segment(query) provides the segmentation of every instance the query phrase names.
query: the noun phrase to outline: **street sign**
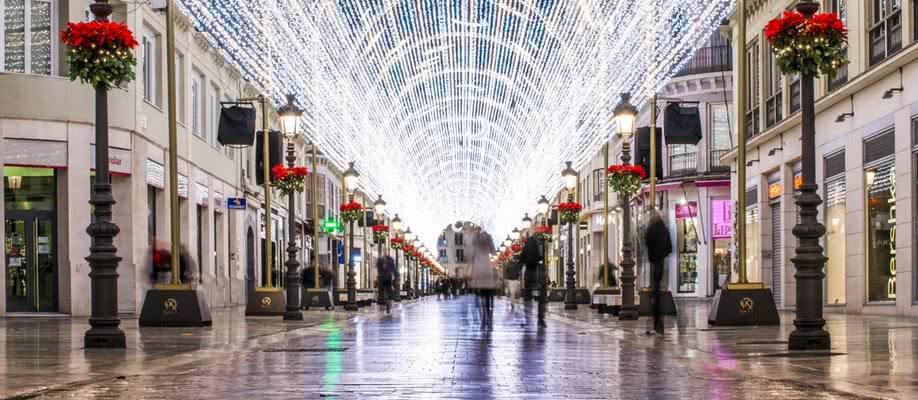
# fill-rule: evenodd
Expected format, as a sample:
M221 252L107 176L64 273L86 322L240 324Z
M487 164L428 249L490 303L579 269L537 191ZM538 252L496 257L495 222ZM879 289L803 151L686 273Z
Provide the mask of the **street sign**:
M336 219L332 217L329 217L322 221L322 227L326 233L332 233L338 231L343 231L343 225Z
M246 198L235 198L229 197L231 198L227 198L227 208L235 210L245 210L247 206Z

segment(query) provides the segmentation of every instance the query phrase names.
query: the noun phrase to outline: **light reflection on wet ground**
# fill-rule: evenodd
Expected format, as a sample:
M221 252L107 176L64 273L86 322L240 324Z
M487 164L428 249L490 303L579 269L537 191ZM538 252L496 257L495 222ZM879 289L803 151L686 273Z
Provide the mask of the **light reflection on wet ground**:
M785 324L779 327L707 328L707 303L680 303L680 318L669 320L665 339L641 337L649 321L622 322L584 307L575 312L566 312L553 303L547 330L535 329L535 305L524 305L511 313L506 301L498 301L491 325L482 325L473 296L442 301L432 298L394 306L392 315L380 314L371 306L356 314L309 312L305 322L286 323L278 318L243 318L241 308L216 312L214 327L138 329L135 320L124 321L129 349L125 351L83 350L82 340L86 320L14 318L0 319L0 355L0 395L29 394L44 398L132 398L155 399L194 398L458 398L693 399L790 398L918 398L918 378L915 374L918 320L872 316L827 315L835 356L787 357L785 348L793 314L781 314Z

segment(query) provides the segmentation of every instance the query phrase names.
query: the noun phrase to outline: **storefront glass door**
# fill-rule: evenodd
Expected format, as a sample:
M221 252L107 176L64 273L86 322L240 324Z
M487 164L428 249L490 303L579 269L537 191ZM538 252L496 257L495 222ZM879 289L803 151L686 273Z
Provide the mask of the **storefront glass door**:
M6 269L5 274L6 279L5 292L8 312L53 312L58 310L57 285L56 227L55 223L56 201L56 171L50 168L18 167L4 166L4 253Z
M54 225L50 215L38 212L17 212L8 214L4 224L5 229L6 292L7 312L52 312L57 310L56 288L57 284Z

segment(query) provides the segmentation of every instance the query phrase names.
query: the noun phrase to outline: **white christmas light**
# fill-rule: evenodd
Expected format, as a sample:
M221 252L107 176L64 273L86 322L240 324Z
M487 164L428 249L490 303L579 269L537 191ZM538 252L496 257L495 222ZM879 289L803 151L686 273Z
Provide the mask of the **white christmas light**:
M623 92L633 93L632 103L639 107L681 68L733 7L732 0L479 0L178 0L180 8L228 59L239 66L245 77L282 105L285 93L295 93L304 100L306 132L340 168L353 159L362 175L362 189L368 193L383 193L392 211L399 212L432 249L443 225L458 220L474 221L499 238L513 230L524 211L532 211L534 199L562 188L558 172L569 159L576 167L588 161L614 129L612 110Z

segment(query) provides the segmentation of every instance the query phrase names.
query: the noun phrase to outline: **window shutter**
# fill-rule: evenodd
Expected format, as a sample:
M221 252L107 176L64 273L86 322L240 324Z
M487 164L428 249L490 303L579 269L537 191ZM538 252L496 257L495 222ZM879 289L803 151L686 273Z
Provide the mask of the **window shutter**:
M825 164L825 180L838 175L844 174L845 170L845 153L846 152L842 151L825 158L824 162Z
M756 205L758 201L757 196L758 196L758 192L757 187L754 187L746 190L746 202L745 206L747 207L751 206Z
M864 163L868 164L894 154L895 146L895 130L890 130L886 132L865 140L864 145Z

